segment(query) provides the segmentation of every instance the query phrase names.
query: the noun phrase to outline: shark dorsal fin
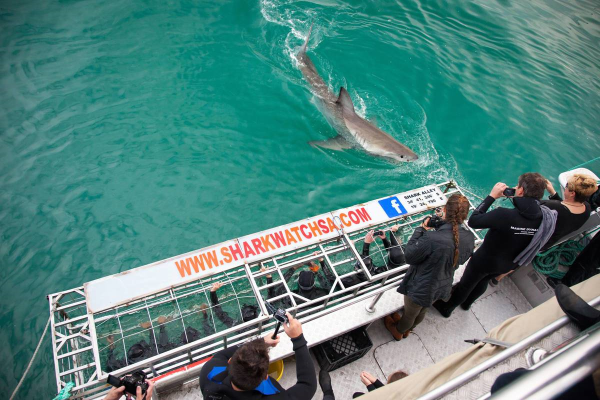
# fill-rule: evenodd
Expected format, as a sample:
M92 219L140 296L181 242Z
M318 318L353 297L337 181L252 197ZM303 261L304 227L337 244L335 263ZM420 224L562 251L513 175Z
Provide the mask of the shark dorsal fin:
M339 96L336 102L337 104L341 105L344 111L349 112L355 113L355 111L353 103L349 94L345 88L341 87L340 89Z

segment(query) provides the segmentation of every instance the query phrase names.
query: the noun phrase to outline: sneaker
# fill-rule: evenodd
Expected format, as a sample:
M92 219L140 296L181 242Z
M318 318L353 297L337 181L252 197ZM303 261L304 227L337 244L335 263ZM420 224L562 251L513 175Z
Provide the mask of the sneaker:
M394 322L395 323L399 322L401 319L401 315L397 312L395 312L390 315Z
M321 369L319 373L319 378L318 376L319 384L324 395L329 395L334 396L334 395L331 382L331 378L329 372L325 370Z

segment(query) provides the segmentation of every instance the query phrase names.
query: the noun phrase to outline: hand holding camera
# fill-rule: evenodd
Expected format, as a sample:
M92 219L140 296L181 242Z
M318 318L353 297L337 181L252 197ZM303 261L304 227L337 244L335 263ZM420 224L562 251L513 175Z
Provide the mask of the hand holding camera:
M287 319L289 322L289 324L283 323L284 330L288 336L289 337L293 339L298 337L303 334L301 323L290 314L286 312Z
M495 185L492 189L489 195L495 199L497 199L504 196L504 190L508 188L508 187L505 183L499 182L495 184Z
M142 370L135 370L132 374L124 376L120 379L112 375L108 375L107 382L114 387L109 392L105 398L105 400L117 400L121 398L124 392L129 400L131 395L135 395L137 400L151 399L154 383L146 379L146 373Z

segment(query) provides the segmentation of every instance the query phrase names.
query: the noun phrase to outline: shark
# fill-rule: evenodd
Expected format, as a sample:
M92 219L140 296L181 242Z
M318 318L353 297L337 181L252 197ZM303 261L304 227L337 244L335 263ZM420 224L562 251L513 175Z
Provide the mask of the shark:
M409 148L398 141L390 135L357 114L351 98L347 90L342 86L337 96L329 90L328 86L318 72L314 64L307 53L307 48L313 28L311 24L307 38L297 54L298 64L304 78L310 86L315 96L319 99L326 117L338 133L336 137L323 141L315 141L309 142L312 146L336 150L341 150L353 148L360 148L373 155L398 162L408 162L417 160L418 156Z

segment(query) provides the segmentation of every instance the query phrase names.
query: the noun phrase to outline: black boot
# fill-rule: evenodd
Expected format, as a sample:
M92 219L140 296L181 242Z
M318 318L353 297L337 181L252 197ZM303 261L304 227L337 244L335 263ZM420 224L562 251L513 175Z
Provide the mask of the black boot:
M600 322L600 311L597 310L582 299L567 286L562 284L557 284L555 290L556 298L560 307L571 320L582 330L584 330Z
M453 309L452 310L448 310L445 306L445 302L441 300L439 300L434 303L433 302L433 306L444 318L448 318L451 316Z
M323 393L324 396L329 395L331 399L335 399L334 393L332 388L331 379L329 372L321 369L319 373L319 384Z

